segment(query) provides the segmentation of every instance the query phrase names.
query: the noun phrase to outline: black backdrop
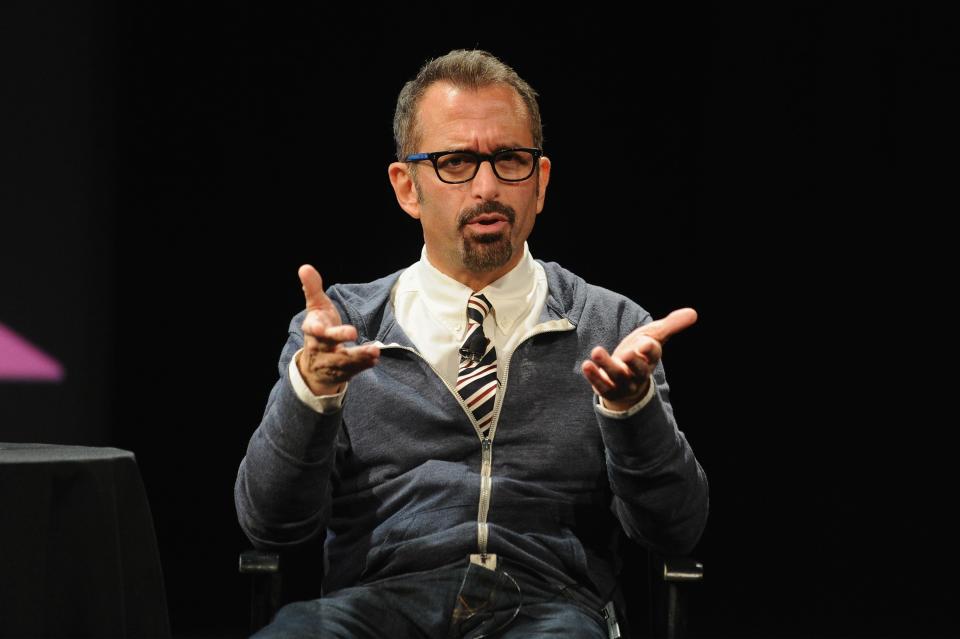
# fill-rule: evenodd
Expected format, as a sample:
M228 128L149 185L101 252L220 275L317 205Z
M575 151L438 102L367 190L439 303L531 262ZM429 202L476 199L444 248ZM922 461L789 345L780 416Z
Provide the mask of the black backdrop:
M952 423L936 405L952 391L947 308L950 256L947 228L956 134L957 32L947 14L892 2L837 7L823 2L635 12L581 7L542 13L477 5L442 18L443 6L418 5L383 13L249 2L116 4L102 0L88 3L14 2L2 12L4 68L0 281L0 320L65 363L63 384L0 383L0 440L116 445L136 452L155 516L175 634L182 636L238 635L245 624L245 585L236 574L236 555L245 545L232 509L232 480L273 381L289 317L302 306L296 266L313 262L329 282L367 280L408 265L419 256L420 230L396 205L385 172L392 155L391 118L396 92L426 58L460 47L487 48L515 67L541 94L547 150L555 166L546 204L530 242L533 253L636 299L657 317L686 304L700 310L701 323L669 343L665 357L677 415L711 480L712 518L696 555L707 563L707 580L696 599L699 636L936 636L960 633L950 609L959 589L941 576L951 569Z

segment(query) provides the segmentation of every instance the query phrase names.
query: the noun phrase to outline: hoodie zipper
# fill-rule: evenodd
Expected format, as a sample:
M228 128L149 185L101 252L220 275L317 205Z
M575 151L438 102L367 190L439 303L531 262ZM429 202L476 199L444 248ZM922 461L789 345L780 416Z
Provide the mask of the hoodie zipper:
M507 385L509 368L513 353L526 341L540 334L548 332L572 330L574 326L565 318L539 324L519 340L513 350L507 353L503 361L502 385L498 386L497 396L490 427L487 436L481 435L475 418L460 395L422 354L414 348L397 344L386 345L379 342L381 348L394 348L411 352L424 361L456 399L472 423L481 443L481 482L477 521L478 525L478 551L482 559L487 557L488 533L487 521L491 499L492 487L492 448L501 408Z

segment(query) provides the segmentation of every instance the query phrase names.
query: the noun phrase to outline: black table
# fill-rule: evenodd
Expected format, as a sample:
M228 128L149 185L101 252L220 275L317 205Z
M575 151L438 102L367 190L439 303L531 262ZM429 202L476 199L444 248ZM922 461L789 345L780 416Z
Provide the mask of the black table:
M0 442L0 637L170 637L170 632L164 587L152 518L134 454L120 449Z

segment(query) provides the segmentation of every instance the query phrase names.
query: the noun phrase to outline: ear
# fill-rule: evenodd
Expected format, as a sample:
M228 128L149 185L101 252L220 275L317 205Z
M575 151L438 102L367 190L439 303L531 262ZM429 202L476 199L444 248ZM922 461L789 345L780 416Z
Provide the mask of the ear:
M398 202L401 208L414 219L420 219L421 211L416 185L410 173L410 167L407 163L395 162L388 166L388 174Z
M545 200L546 190L549 182L551 169L551 161L546 156L542 156L539 161L539 173L537 199L537 215L543 210Z

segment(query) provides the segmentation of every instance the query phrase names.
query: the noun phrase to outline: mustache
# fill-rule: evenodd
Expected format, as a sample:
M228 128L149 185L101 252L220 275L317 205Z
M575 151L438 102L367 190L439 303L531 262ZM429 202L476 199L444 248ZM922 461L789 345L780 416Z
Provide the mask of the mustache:
M510 206L497 201L486 201L474 207L463 211L459 214L458 224L461 229L468 224L481 215L491 213L499 213L503 215L511 225L514 224L516 216L514 209Z

